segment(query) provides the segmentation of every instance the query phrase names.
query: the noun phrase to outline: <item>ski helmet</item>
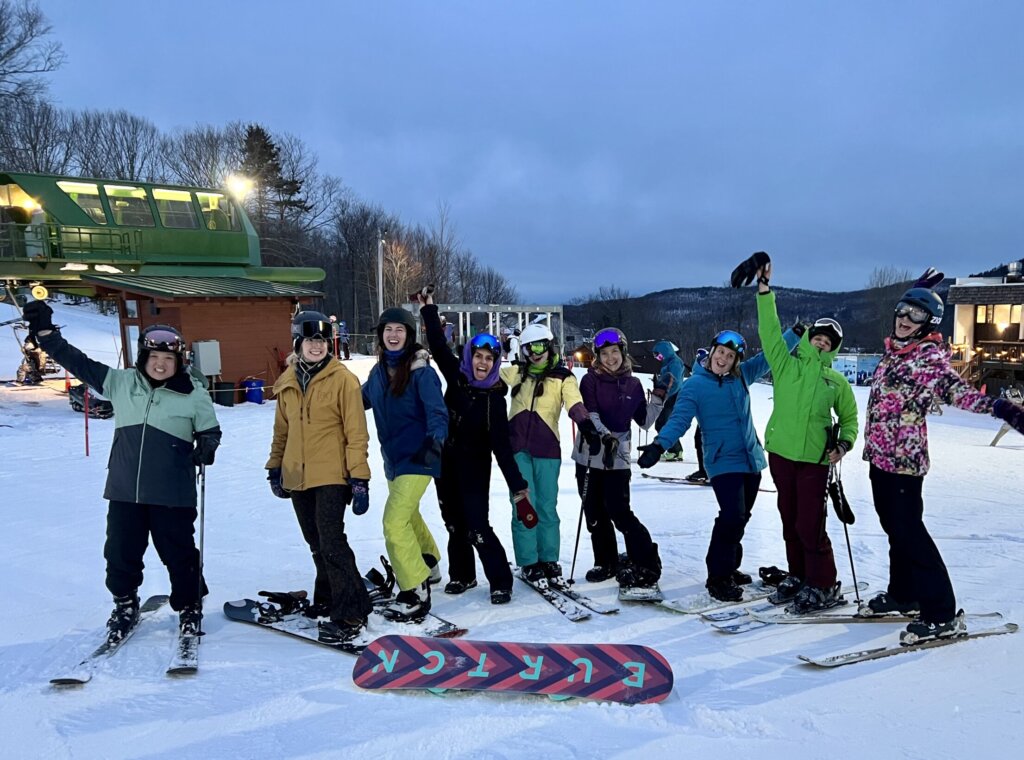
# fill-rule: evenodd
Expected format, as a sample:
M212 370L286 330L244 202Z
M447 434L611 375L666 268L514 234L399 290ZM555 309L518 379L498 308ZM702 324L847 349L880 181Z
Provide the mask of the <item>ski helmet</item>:
M318 339L326 341L329 354L333 349L333 327L328 318L319 311L301 311L293 317L291 330L293 339L293 349L296 354L300 354L302 341L306 339Z
M184 366L186 347L185 341L181 333L175 328L168 325L156 324L144 328L140 333L137 344L137 352L136 367L144 367L149 357L151 351L157 351L170 352L176 356L177 370Z
M404 325L407 331L407 338L404 350L409 351L415 342L417 330L416 320L412 313L405 309L400 307L391 307L383 311L378 320L377 329L378 345L382 348L384 347L383 338L384 327L390 323L396 323Z
M941 297L929 288L915 287L906 291L897 304L894 313L893 328L895 332L895 319L904 315L912 322L921 326L913 335L923 335L940 324L944 313L944 305Z
M843 339L843 331L841 325L836 320L829 318L820 318L808 330L808 341L818 335L824 335L829 339L831 346L830 351L838 351Z
M497 361L501 355L501 344L497 337L488 333L480 333L472 338L468 345L469 350L467 354L471 357L476 350L485 350L491 353Z
M618 345L623 354L627 352L628 344L627 340L623 332L617 328L605 328L598 331L595 335L593 344L595 351L600 351L600 349L611 345Z
M694 360L694 365L700 365L702 366L709 355L708 349L701 347L696 352Z
M725 330L718 333L713 340L709 350L709 356L714 353L714 349L719 346L733 350L736 354L736 359L732 369L735 370L738 365L743 359L746 345L743 336L737 332L732 330Z
M552 350L554 340L554 336L546 324L538 323L527 325L520 335L520 352L524 358L528 358L531 353L536 355Z

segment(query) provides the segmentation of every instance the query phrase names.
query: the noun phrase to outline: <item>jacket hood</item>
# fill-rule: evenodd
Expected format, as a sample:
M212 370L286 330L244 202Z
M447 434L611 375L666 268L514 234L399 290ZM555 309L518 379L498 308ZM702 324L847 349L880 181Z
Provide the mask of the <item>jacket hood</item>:
M474 349L471 343L467 342L463 350L463 354L459 369L471 387L484 389L490 388L500 381L500 357L496 357L492 367L488 375L482 380L476 380L473 370L472 364L472 360Z
M653 353L661 353L667 359L676 355L673 345L670 341L664 340L660 340L653 345L652 350Z
M822 351L811 344L808 331L805 331L801 337L796 349L798 358L802 359L817 358L824 367L831 367L835 358L842 344L829 351Z

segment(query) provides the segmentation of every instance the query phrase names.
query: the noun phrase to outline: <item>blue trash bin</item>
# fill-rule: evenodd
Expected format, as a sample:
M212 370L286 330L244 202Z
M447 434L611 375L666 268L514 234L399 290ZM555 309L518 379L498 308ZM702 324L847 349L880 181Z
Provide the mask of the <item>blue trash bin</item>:
M244 397L246 402L261 404L264 403L264 380L250 378L242 381L241 385L244 391Z

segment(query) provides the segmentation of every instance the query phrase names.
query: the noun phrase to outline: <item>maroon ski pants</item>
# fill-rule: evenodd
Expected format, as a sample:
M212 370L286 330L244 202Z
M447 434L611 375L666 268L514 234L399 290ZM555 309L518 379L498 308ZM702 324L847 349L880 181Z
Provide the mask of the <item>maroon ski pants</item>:
M828 472L828 465L793 461L769 452L769 467L778 491L778 507L782 522L789 572L815 587L828 588L836 582L837 573L832 546L826 531L826 491Z

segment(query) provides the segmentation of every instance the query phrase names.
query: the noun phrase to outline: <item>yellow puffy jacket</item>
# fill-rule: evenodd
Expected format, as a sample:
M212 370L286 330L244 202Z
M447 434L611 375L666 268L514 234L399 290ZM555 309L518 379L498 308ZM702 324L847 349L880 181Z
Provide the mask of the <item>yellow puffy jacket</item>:
M332 360L311 379L305 393L301 389L292 365L281 375L274 386L277 404L270 457L265 465L267 469L280 467L282 471L282 486L288 490L305 490L324 485L346 484L349 477L369 479L368 450L368 433L359 380L339 362Z

